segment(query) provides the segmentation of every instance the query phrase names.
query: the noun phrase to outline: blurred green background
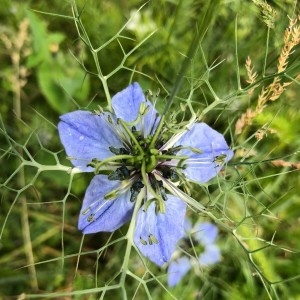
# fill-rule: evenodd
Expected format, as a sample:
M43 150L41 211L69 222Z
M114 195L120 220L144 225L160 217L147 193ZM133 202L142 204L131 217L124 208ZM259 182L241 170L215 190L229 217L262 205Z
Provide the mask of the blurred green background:
M299 169L300 123L299 78L294 80L300 73L300 41L289 58L286 73L278 75L285 82L293 82L276 101L268 102L263 110L241 134L235 134L235 123L248 107L254 108L261 89L271 83L275 76L285 30L289 25L289 18L299 13L299 3L291 0L267 2L277 14L268 11L264 1L222 0L215 11L170 112L181 111L192 85L195 89L192 101L195 111L204 112L203 120L224 134L235 151L235 159L226 168L226 181L194 189L193 196L204 204L217 207L212 212L232 230L221 229L218 241L222 254L222 261L212 268L196 274L191 271L176 288L167 293L165 288L154 280L146 282L153 299L300 299L300 288L298 282L300 274L300 228ZM70 166L60 143L56 127L61 114L80 108L96 109L98 105L106 106L105 94L93 56L86 45L78 36L69 1L31 1L3 0L0 9L0 114L0 156L1 160L0 177L0 299L25 299L31 295L47 300L47 293L58 299L103 299L122 299L120 290L107 291L105 295L98 291L86 290L113 284L122 264L124 240L100 251L110 238L110 234L101 233L85 237L77 230L77 220L83 196L93 174L69 175L66 171L58 171L57 162ZM161 88L158 109L162 110L196 31L195 24L203 18L209 1L201 0L165 0L149 1L126 28L117 36L118 32L141 5L141 1L115 1L77 0L77 5L82 22L94 48L106 45L96 54L103 76L109 76L107 83L111 97L133 80L138 81L144 90ZM129 299L147 299L146 293L132 277L125 286ZM257 75L252 96L249 93L245 63L249 55ZM146 280L153 277L134 256L130 270ZM165 271L152 266L151 271L166 286ZM204 109L218 99L225 100L208 111ZM123 236L127 229L121 229L113 235L113 240ZM264 134L262 139L257 138L258 129ZM52 13L53 15L37 13L32 10ZM85 254L78 259L78 252ZM271 163L276 157L277 165ZM124 53L130 53L125 60Z

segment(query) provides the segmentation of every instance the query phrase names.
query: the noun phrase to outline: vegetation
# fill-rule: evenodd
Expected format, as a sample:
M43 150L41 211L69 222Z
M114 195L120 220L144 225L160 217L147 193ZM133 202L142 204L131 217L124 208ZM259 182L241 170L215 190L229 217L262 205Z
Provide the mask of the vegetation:
M300 193L299 177L300 163L300 112L300 21L299 2L295 1L236 0L232 1L179 0L135 1L58 0L48 1L29 1L5 0L0 9L1 22L0 27L0 77L0 152L1 166L0 177L0 298L13 299L180 299L300 299L299 277ZM85 191L94 174L74 172L60 142L57 127L60 115L78 109L109 109L111 97L134 81L138 81L144 91L151 90L154 96L160 89L156 101L156 108L165 115L170 128L195 116L223 134L235 155L218 177L202 185L191 184L185 188L195 200L195 206L191 205L187 215L193 222L202 221L215 223L219 230L217 241L222 257L221 262L209 267L194 266L177 286L170 288L167 284L166 268L158 268L132 248L129 259L124 262L124 254L128 240L126 234L129 224L113 233L100 233L84 236L77 228L78 217ZM207 209L199 211L200 204Z

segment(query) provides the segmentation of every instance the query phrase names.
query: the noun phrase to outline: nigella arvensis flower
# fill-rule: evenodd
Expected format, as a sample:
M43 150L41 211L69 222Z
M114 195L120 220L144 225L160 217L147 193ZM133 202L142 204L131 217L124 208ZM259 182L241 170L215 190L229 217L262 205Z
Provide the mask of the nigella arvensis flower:
M80 110L63 115L58 126L60 138L71 161L74 166L85 172L94 171L95 175L87 189L80 214L78 227L84 234L105 231L110 232L114 231L131 219L134 208L138 206L134 236L134 241L141 253L160 266L169 260L178 241L184 234L184 220L186 205L184 201L184 193L177 187L178 183L186 178L199 183L207 181L218 174L224 163L228 161L233 155L222 135L203 123L191 123L174 134L168 134L171 130L164 125L164 117L159 115L150 101L146 99L138 83L134 83L122 91L116 94L112 99L112 106L113 112L91 112Z
M187 220L185 224L185 236L183 240L183 247L192 249L192 254L188 256L188 252L180 256L176 250L174 253L172 259L168 267L168 285L171 287L177 285L182 278L192 267L194 263L203 267L213 265L221 260L220 249L215 243L218 233L218 228L214 225L210 223L206 222L199 222L195 224L193 228L189 220ZM202 250L196 259L195 256L197 245L201 244ZM186 248L185 251L189 251Z

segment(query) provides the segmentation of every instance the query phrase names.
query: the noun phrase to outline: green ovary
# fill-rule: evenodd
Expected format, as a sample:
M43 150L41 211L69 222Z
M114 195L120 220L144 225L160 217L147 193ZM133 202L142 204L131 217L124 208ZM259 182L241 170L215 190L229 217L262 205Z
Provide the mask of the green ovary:
M135 169L140 169L143 163L144 162L145 162L146 170L147 173L149 173L153 171L157 165L159 160L159 151L156 149L152 149L148 150L147 148L146 152L144 149L144 153L133 157L133 159L130 159L130 163L134 163L132 164L137 168ZM126 161L129 163L129 160Z
M151 155L145 158L146 164L146 172L149 173L154 170L157 165L158 160L156 155Z

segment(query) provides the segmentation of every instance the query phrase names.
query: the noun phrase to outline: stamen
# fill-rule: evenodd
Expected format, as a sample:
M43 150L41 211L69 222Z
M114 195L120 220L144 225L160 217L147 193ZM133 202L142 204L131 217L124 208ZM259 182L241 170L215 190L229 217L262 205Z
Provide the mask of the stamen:
M95 215L93 214L92 214L88 216L87 221L90 222L94 221L95 219L94 220Z
M224 164L225 161L227 156L226 154L222 154L215 156L215 158L213 160L214 163L218 163L216 165L216 167L218 167Z
M140 181L142 180L137 180L139 181L134 182L131 187L130 190L131 194L130 198L130 202L134 202L137 198L141 190L144 186L144 184Z
M196 201L191 197L185 193L176 186L173 183L157 174L157 175L161 177L162 181L164 182L164 186L170 191L170 193L177 197L181 198L184 201L189 205L194 208L198 210L207 214L207 210L203 205Z
M87 212L90 212L93 206L97 205L99 201L100 200L98 200L94 201L93 203L91 203L89 207L85 209L82 213L82 215L85 215L89 213ZM98 207L96 211L98 211L99 207ZM102 207L101 205L100 207Z
M116 169L115 171L108 175L108 179L111 180L122 180L129 179L130 177L130 171L126 166L122 166L122 167Z
M172 147L189 129L195 124L196 119L196 115L194 114L193 113L192 117L188 123L180 129L180 131L172 137L163 145L162 149L168 149Z
M99 160L95 158L94 158L85 166L90 167L94 167L95 169L96 164L99 163Z
M168 166L162 165L158 167L157 170L161 172L163 177L167 179L169 179L174 182L180 181L179 180L180 178L178 172L174 170L175 169Z
M157 120L158 120L160 116L157 112L155 115L155 118L151 128L149 132L150 136L151 134L152 136L155 129L155 124L157 124ZM158 136L161 137L161 134Z
M158 244L159 243L155 236L153 234L149 234L148 239L148 241L150 245L154 244Z
M104 112L103 108L99 105L97 105L98 109L96 110L95 108L94 113L95 114L99 116L100 115Z
M106 201L101 204L103 205L98 206L96 210L91 213L87 218L87 221L90 222L95 221L95 217L96 213L106 205L107 205L108 201L107 203ZM96 201L90 205L87 209L82 212L83 215L87 214L90 210L91 212L91 207L94 206L96 205L94 204L98 204L99 200Z
M161 184L160 191L161 195L164 201L167 201L168 199L164 188L163 185L162 181L161 180Z
M135 136L124 121L120 119L118 119L118 121L122 126L126 133L127 133L131 140L134 144L142 156L144 153L144 152L137 140Z
M112 191L111 191L105 194L104 197L105 200L114 200L119 195L119 191L115 190L114 190Z
M155 207L155 214L158 215L160 213L164 213L165 211L165 205L164 201L161 201L157 199L154 200L156 201L155 204L156 204Z
M130 149L130 145L128 142L128 138L125 134L123 130L120 130L119 126L118 125L114 119L113 119L111 114L109 113L103 113L104 116L103 119L113 132L119 137L123 144L127 149Z
M154 202L156 202L156 199L154 198L150 198L152 199L149 199L144 203L143 208L144 209L142 209L144 213L146 213L149 206Z
M200 159L188 159L186 162L186 164L182 164L182 166L180 161L177 167L179 167L183 169L187 169L185 168L189 167L189 169L194 169L199 168L199 165L203 165L204 166L206 165L210 167L210 166L213 162L211 158L212 157L204 157Z
M155 145L161 133L163 126L165 122L164 123L165 119L165 115L163 115L160 120L158 125L152 138L151 142L149 146L150 148L154 148Z
M146 102L141 102L139 109L139 115L143 116L147 114L150 108L150 106L148 106L147 107Z
M185 149L189 149L193 152L198 154L202 154L203 152L203 150L193 147L185 147Z
M182 150L184 147L182 145L178 145L180 146L173 147L166 150L162 150L162 153L168 155L176 155L178 151Z
M86 215L90 210L90 207L89 207L83 211L82 214L82 215Z
M178 160L183 161L189 158L189 156L184 156L168 155L162 154L158 157L162 160Z
M92 160L88 165L93 167L95 168L94 172L96 173L94 174L98 174L102 166L109 164L116 161L121 161L123 164L123 160L128 160L128 161L133 158L133 156L128 154L124 154L122 155L117 155L109 157L102 161L95 159Z
M113 121L111 115L107 115L108 122L112 125L113 125Z
M124 148L123 147L119 148L116 148L112 146L110 146L109 149L113 154L118 155L126 154L130 154L130 152Z
M165 192L165 190L163 186L163 182L161 180L157 180L154 176L149 176L150 180L150 183L152 187L155 191L156 192L159 194L164 201L167 201L167 196Z
M158 88L154 96L151 90L147 90L145 95L147 100L148 101L153 104L154 108L156 106L156 102L158 97L160 93L160 89ZM152 120L153 120L150 130L147 133L152 136L157 126L157 122L160 117L160 115L156 112L153 109L151 117L149 118ZM154 121L153 119L153 115L155 112L155 116ZM144 133L146 133L147 132L145 130ZM156 147L156 144L152 144L155 145ZM150 100L151 98L151 102Z
M156 192L152 187L150 182L149 184L149 178L147 174L146 175L146 170L145 161L143 161L142 164L141 168L141 172L142 178L147 190L148 191L152 194L155 200L158 201L159 205L159 209L158 207L160 213L165 213L165 209L164 200L163 200L161 195L156 193ZM147 203L149 200L145 203L147 204Z
M141 236L140 238L140 242L144 245L146 246L148 244L146 240L144 240Z
M135 126L133 126L131 130L134 136L136 137L137 141L139 141L139 143L142 139L141 131L137 131Z

